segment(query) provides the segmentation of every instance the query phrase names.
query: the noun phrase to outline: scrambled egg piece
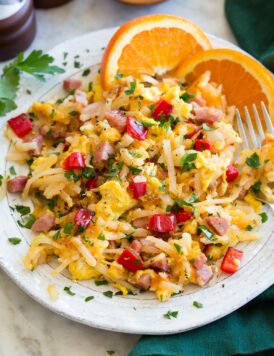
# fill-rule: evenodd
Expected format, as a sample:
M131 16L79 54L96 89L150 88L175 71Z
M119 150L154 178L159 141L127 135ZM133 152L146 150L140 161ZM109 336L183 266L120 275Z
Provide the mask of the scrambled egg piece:
M59 110L58 110L49 103L46 103L34 102L32 109L33 113L39 118L43 118L48 120L49 122L52 121L56 121L65 124L69 124L71 120L71 118L69 115L65 114Z
M90 266L85 262L84 258L81 258L76 261L70 263L68 267L68 269L71 274L72 279L75 280L87 280L92 278L96 278L100 276L100 273Z
M105 220L116 220L124 213L136 205L136 200L132 199L128 193L125 188L121 187L120 183L116 181L108 181L100 186L99 190L103 198L96 204L96 213L97 217L101 217Z
M247 203L249 203L252 207L257 213L261 211L262 205L262 203L257 200L256 200L250 193L246 195L244 199Z
M116 142L120 140L121 139L121 135L119 131L116 129L111 127L102 131L100 135L100 139L103 141Z
M67 155L68 155L75 151L78 151L85 155L87 155L90 153L91 147L91 140L87 137L83 135L75 135L70 141L71 144L68 151L67 150Z
M33 162L31 166L31 168L33 171L33 173L41 172L51 168L54 164L55 165L58 159L56 155L50 155L52 156L40 157L36 158Z

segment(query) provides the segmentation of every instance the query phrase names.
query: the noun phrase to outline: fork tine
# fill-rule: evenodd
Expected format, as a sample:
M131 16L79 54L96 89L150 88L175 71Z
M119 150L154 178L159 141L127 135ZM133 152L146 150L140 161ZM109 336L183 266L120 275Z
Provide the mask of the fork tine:
M240 135L243 141L243 146L247 148L249 148L249 145L245 131L243 123L241 118L240 113L238 109L236 109L236 113L237 123L240 133Z
M261 105L264 117L266 123L267 129L268 130L270 134L274 134L274 130L272 124L271 119L269 115L265 105L264 102L261 102Z
M252 146L257 148L258 146L259 148L257 141L255 133L251 119L247 106L245 106L244 109L245 114L246 118L246 120L249 132Z
M252 105L254 114L256 121L257 126L259 133L259 137L260 135L261 143L263 141L265 137L264 130L263 130L260 118L255 104Z

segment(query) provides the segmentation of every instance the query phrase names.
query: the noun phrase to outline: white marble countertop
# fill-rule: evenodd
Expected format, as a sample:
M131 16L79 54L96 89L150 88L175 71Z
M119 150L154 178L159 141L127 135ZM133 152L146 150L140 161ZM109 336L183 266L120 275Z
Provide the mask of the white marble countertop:
M126 356L140 336L108 332L87 327L65 319L47 310L34 301L23 292L0 270L0 356L92 356L107 356L107 350L113 350L117 356ZM37 10L37 21L38 29L36 38L31 47L32 48L47 50L67 39L91 31L103 28L116 26L132 18L151 13L166 13L179 15L191 20L197 24L205 31L236 43L224 15L224 0L171 0L154 6L133 6L122 4L114 0L74 0L66 5L52 10Z

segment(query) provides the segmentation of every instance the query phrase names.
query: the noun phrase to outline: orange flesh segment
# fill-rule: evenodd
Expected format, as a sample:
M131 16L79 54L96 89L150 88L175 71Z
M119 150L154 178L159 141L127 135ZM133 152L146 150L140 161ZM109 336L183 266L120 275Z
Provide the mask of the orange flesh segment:
M118 72L123 74L142 73L153 75L158 72L165 72L175 68L181 62L181 58L187 59L194 53L203 50L202 46L198 44L193 36L183 30L175 28L156 28L149 31L144 31L134 36L130 43L123 50L118 62Z

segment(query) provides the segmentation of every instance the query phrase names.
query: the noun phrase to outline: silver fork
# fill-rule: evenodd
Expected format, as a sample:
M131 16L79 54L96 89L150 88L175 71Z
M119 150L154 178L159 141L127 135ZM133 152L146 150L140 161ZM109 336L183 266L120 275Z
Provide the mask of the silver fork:
M263 140L265 139L265 134L261 122L262 120L259 115L255 103L252 106L257 128L257 132L254 128L251 119L250 114L247 107L244 107L244 111L246 119L247 128L243 123L240 113L238 109L236 109L236 114L237 122L241 138L242 138L244 147L248 149L256 148L260 148ZM263 114L263 119L266 124L267 132L274 135L274 130L269 113L268 112L264 103L261 101L261 106ZM260 197L256 196L256 199L261 201L268 205L271 209L274 214L274 203L271 203Z

